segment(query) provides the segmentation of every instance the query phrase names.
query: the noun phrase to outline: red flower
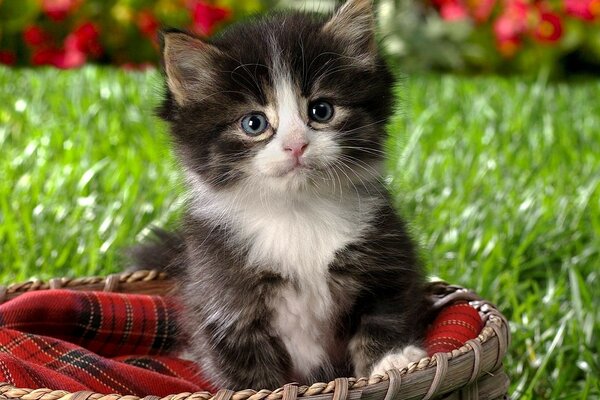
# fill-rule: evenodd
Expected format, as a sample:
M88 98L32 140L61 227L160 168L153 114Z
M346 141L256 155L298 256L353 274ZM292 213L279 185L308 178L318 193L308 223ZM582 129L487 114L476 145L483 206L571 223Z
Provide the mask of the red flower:
M99 33L96 27L91 23L84 23L68 35L64 42L63 48L57 48L53 46L42 46L36 49L32 54L31 61L33 65L52 65L58 68L64 69L80 67L87 61L88 55L97 56L101 54L102 50L98 42Z
M43 65L53 65L55 59L59 51L53 47L43 47L35 50L32 54L31 59L31 63L38 66Z
M591 21L600 16L600 0L565 0L564 5L564 9L567 14L583 20Z
M453 2L448 2L440 9L440 13L443 19L447 21L459 21L464 20L468 18L468 14L467 10L464 5L457 1Z
M156 17L151 11L147 10L142 10L137 16L137 25L143 35L153 40L157 40L157 32L159 28L160 24Z
M482 23L487 21L491 14L493 10L497 0L471 0L469 3L469 7L474 18L478 23Z
M74 10L79 4L79 0L42 0L42 9L46 14L49 18L55 21L60 21L66 18L68 14Z
M533 32L534 37L538 40L542 42L555 42L561 38L563 30L562 26L562 22L559 15L549 12L544 11L540 11L539 20L539 24L535 28Z
M210 35L218 23L230 18L231 12L229 9L215 6L198 0L193 7L192 13L193 25L193 30L202 35Z
M10 66L15 65L17 61L17 57L16 56L13 52L6 50L0 50L0 64L8 65Z
M28 26L23 32L23 39L28 46L36 47L46 43L50 40L50 36L40 27L35 25Z
M73 54L77 52L91 55L94 57L99 57L102 53L102 48L99 42L99 30L92 22L86 22L76 28L73 32L69 34L65 40L65 50Z
M41 48L34 51L31 58L31 63L38 66L45 65L52 65L56 67L64 69L82 66L86 61L86 55L79 51L71 49L58 49L54 47L48 47L46 48Z

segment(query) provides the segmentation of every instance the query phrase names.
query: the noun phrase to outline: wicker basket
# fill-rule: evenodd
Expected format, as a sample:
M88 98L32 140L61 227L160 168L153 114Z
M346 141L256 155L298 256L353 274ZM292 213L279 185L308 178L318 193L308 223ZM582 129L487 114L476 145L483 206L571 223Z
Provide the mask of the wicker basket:
M294 400L299 397L315 400L388 400L413 399L506 399L509 380L503 369L502 361L511 340L506 319L494 306L467 290L459 287L438 282L430 284L430 291L435 300L435 306L440 307L457 300L466 300L478 310L484 321L485 325L479 336L451 353L438 353L410 365L402 370L392 370L383 376L376 375L369 378L338 378L328 383L315 383L310 386L301 386L291 383L276 390L244 390L236 392L224 389L214 393L205 392L173 394L165 397L147 396L143 400ZM65 278L52 279L48 282L32 281L0 288L0 303L9 300L29 291L49 289L65 289L163 295L171 290L172 282L164 275L155 271L136 271L138 272L110 275L106 278L98 277L69 279ZM110 395L88 392L70 393L62 390L17 388L7 383L0 383L0 399L47 400L140 400L135 396Z

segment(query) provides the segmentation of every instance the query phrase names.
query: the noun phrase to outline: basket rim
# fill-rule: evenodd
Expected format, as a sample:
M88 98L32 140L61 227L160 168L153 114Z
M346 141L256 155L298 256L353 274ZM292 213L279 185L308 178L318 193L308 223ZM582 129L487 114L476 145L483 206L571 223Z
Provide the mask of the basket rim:
M222 389L214 393L206 391L193 393L187 392L174 394L163 397L152 396L140 397L131 395L73 392L43 388L18 388L6 382L0 382L0 397L28 400L134 400L293 400L299 397L309 397L313 400L341 400L361 397L376 400L392 400L401 392L405 394L410 383L427 381L432 383L413 392L410 397L428 399L474 383L482 377L502 373L502 360L510 344L510 331L507 319L493 304L481 298L472 291L459 286L440 281L429 283L428 289L434 301L434 307L439 309L451 302L465 300L478 311L485 325L477 338L469 340L459 348L447 353L438 353L415 362L400 370L394 369L384 374L358 378L338 378L328 383L318 382L308 385L290 383L274 390L262 389L257 391L250 389L235 391ZM54 278L47 281L35 279L6 286L0 285L0 304L30 291L61 289L134 293L145 285L160 284L164 287L169 287L170 278L164 273L154 270L139 270L134 272L124 272L101 277ZM445 378L454 373L454 383ZM465 364L473 365L465 369ZM460 369L462 373L455 373Z

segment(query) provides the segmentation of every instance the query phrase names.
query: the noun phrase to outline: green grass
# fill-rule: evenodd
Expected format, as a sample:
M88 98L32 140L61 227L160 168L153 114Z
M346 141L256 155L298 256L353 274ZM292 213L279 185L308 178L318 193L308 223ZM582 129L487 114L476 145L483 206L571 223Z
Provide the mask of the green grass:
M424 258L433 275L474 289L497 304L512 322L513 342L507 362L514 399L568 399L599 398L600 275L600 80L574 84L550 84L513 79L430 76L406 79L399 92L403 104L391 127L390 162L391 187L422 245ZM122 266L119 250L141 238L150 224L166 225L176 220L180 205L177 199L181 187L162 123L151 116L159 85L156 73L138 74L92 68L73 72L14 70L0 69L0 281L6 283L36 277L101 274L118 271Z

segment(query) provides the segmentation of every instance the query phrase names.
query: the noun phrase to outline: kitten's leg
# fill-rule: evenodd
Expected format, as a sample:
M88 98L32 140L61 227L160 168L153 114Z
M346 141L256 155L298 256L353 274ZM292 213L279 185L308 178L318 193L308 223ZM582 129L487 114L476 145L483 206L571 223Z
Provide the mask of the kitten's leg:
M402 369L412 362L416 362L427 355L420 342L424 337L424 332L427 319L428 301L414 302L409 306L406 302L402 303L393 294L392 296L372 299L371 306L360 315L357 331L351 339L349 345L349 349L355 371L355 376L360 377L382 374L389 369ZM399 308L398 304L405 304Z
M251 388L256 390L263 389L275 389L286 383L290 362L288 353L280 339L270 334L264 321L248 320L247 323L242 323L224 330L217 335L219 339L213 336L211 346L215 351L208 364L215 368L209 372L214 372L220 386L235 390L241 390Z
M374 374L381 375L389 369L402 369L412 362L416 362L427 355L426 352L416 340L407 341L399 336L397 331L392 330L398 326L395 324L390 328L384 326L380 326L372 321L368 321L372 316L366 316L367 321L363 321L359 330L355 336L351 339L349 348L355 369L355 376L359 377L370 376Z
M186 330L190 336L190 351L193 359L204 371L205 376L216 386L237 390L250 389L275 389L286 383L291 375L291 363L289 354L282 340L272 328L270 310L265 301L276 288L279 281L268 277L264 278L248 274L243 282L248 282L247 287L252 289L252 293L234 285L243 281L225 280L231 284L226 289L214 282L203 287L203 296L189 296L187 305L190 315L197 315L184 321L187 325ZM228 271L221 270L217 279L222 279Z
M387 371L391 369L401 369L413 362L417 362L427 356L427 352L421 347L414 345L409 345L399 350L395 350L387 354L379 361L374 365L369 375L376 375L374 374L382 375Z

